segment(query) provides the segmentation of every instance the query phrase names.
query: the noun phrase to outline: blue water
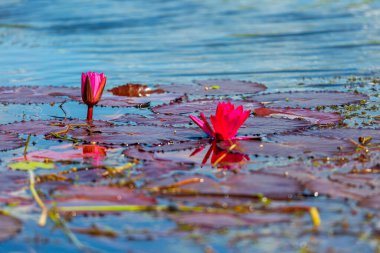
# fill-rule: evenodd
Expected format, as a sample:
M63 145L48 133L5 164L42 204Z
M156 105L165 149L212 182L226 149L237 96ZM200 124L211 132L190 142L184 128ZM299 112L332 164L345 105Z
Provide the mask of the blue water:
M105 72L109 78L109 85L114 86L128 82L155 83L185 83L198 78L227 78L257 80L275 88L294 87L305 78L326 78L355 75L371 75L380 71L380 1L252 1L248 0L168 1L77 1L73 0L43 1L1 0L0 5L0 85L79 85L79 73L89 70Z
M168 1L66 0L49 1L27 0L0 0L0 86L33 85L55 85L80 86L80 72L91 70L105 73L108 77L107 85L111 87L130 82L153 84L158 83L188 83L195 79L224 78L251 80L265 83L271 90L300 88L299 83L324 84L324 88L338 87L344 84L338 77L363 76L377 76L380 72L380 1L274 0L261 1L247 0L172 0ZM365 227L362 223L365 211L359 209L360 214L354 217L351 212L352 203L322 198L312 204L330 208L322 214L325 229L318 236L303 230L310 225L310 219L307 215L297 218L289 224L280 224L269 227L232 229L227 233L196 231L187 236L176 230L176 223L158 215L143 213L126 213L101 217L79 217L70 222L71 227L88 227L93 224L120 232L117 238L99 238L78 234L78 240L89 249L97 248L101 252L206 252L210 248L216 252L299 252L306 243L324 253L332 246L344 252L371 252L375 246L350 234L344 234L329 241L330 229L338 222L349 219L353 228ZM0 244L0 252L77 252L82 251L70 241L62 229L55 229L51 222L42 229L36 225L40 211L36 208L36 212L32 214L20 211L15 216L24 218L21 235ZM25 119L20 110L27 112L27 119L62 117L67 116L56 106L8 106L0 105L0 124ZM253 233L265 235L256 240L245 240L235 246L229 241L239 234L248 235ZM85 107L66 107L67 115L81 118L85 117ZM114 114L121 113L112 108L97 110L97 116L105 118L112 109ZM39 140L39 147L53 145ZM11 151L3 155L13 156L16 151Z

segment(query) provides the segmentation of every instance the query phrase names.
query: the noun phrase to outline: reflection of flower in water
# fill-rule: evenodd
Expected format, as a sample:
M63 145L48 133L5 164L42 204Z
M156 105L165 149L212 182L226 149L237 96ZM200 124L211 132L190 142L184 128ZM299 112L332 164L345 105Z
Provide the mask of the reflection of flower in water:
M238 141L236 140L232 141L228 141L229 144L228 149L222 149L218 147L217 143L218 142L214 140L211 144L207 152L202 161L202 165L205 165L210 158L210 162L213 167L228 169L233 169L238 168L245 163L250 160L247 154L238 153L232 152L238 150ZM196 155L203 150L206 146L202 146L194 151L190 156Z
M82 147L81 145L83 152L83 157L86 158L91 158L94 162L95 165L99 165L101 161L105 158L106 154L106 148L101 146L95 145L83 145Z

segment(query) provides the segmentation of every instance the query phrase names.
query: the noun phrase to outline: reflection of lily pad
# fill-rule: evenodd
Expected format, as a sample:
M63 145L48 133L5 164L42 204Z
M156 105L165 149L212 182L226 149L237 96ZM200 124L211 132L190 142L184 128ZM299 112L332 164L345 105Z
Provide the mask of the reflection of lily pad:
M295 92L275 93L271 93L260 95L255 95L249 98L262 103L267 107L294 107L309 108L319 106L324 106L341 105L353 103L358 103L363 100L367 100L368 96L361 94L343 92L323 91L305 91L301 92Z

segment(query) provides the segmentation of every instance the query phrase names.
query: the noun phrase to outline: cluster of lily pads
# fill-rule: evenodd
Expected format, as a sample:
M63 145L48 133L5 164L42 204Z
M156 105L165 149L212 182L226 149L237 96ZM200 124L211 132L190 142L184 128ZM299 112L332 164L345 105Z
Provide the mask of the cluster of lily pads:
M96 114L86 120L71 117L13 122L0 125L0 151L23 150L15 158L11 158L2 166L7 168L0 180L1 203L5 211L0 217L0 224L9 227L8 233L0 234L0 239L6 239L20 231L23 222L8 214L18 206L38 205L41 209L39 224L44 226L48 220L65 230L70 229L69 220L79 215L125 212L159 212L167 214L166 218L179 224L204 229L247 227L265 224L291 224L299 213L305 214L299 219L310 220L304 226L323 231L323 221L319 215L326 210L310 201L316 198L330 197L340 200L349 199L359 206L376 210L380 209L379 160L380 131L375 128L356 128L346 126L343 115L328 109L350 105L363 105L369 100L369 96L355 92L319 91L302 91L266 93L266 86L255 82L230 80L205 80L187 84L152 85L128 84L105 90L100 101L83 97L84 88L60 87L0 87L0 104L42 104L83 103L105 107L135 107L134 113L127 113L107 121ZM248 111L247 118L237 133L237 138L219 138L198 128L190 118L202 114L206 119L214 114L219 103L229 103ZM49 141L49 149L30 151L30 137L35 141L33 148L37 148L40 140ZM76 230L80 233L102 233L101 229L92 227ZM25 194L15 197L12 193L24 188ZM322 203L329 203L328 199L322 199ZM372 233L368 240L373 240Z

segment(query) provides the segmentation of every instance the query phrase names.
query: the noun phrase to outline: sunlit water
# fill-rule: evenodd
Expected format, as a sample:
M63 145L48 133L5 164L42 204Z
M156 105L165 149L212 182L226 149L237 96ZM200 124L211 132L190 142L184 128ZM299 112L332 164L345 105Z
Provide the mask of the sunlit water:
M379 72L380 63L380 21L380 3L373 1L229 1L216 0L202 1L111 1L107 0L91 1L76 1L72 0L58 1L32 1L2 0L0 4L0 52L1 56L0 85L78 85L80 72L88 70L105 72L109 77L109 85L115 86L127 82L158 83L184 83L198 78L226 78L255 80L263 82L272 87L294 87L305 78L324 78L353 75L366 75Z
M148 83L188 83L195 79L222 78L251 80L263 82L272 90L302 88L300 84L307 80L311 83L328 82L323 87L339 87L341 83L330 83L332 77L365 76L376 76L380 71L380 3L375 1L279 1L219 0L197 1L118 1L114 0L84 1L67 0L55 1L33 1L1 0L0 5L0 86L31 85L56 85L79 86L81 72L89 70L105 72L108 77L108 86L115 86L128 82ZM279 244L284 245L290 244L288 253L311 239L308 234L289 242L285 239L262 238L254 244L243 244L231 249L217 233L209 235L208 242L185 239L179 242L177 236L164 234L176 226L174 222L144 213L126 213L119 216L108 216L104 218L77 218L70 224L74 227L97 225L123 231L117 239L101 238L100 239L78 234L78 239L87 246L101 250L119 252L131 249L135 252L168 252L204 252L209 244L217 252L228 252L254 250L258 252L275 252ZM38 213L31 218L25 214L18 212L17 217L25 217L22 234L13 240L3 243L0 252L58 252L78 250L59 229L54 230L51 224L46 228L37 228ZM65 116L58 107L42 106L2 106L0 123L7 123L14 120L47 118ZM331 206L332 213L322 218L334 220L337 214L350 218L353 224L360 223L339 201L328 200L310 201L310 205ZM347 252L358 249L362 252L371 248L351 237L343 236L334 241L334 245ZM119 114L136 109L120 109L106 108L98 111L97 117L106 117L111 114ZM84 117L86 107L66 107L66 113L73 117ZM278 233L289 229L287 224L276 226L271 232ZM144 237L144 230L152 231L155 236L153 242ZM39 140L39 147L48 147L57 143ZM327 249L331 241L325 240L318 247L322 250ZM133 235L138 239L125 240L137 230L142 232ZM306 224L311 223L306 216L302 221ZM301 227L294 221L292 229ZM295 236L294 230L289 232L289 237ZM9 156L17 151L9 151ZM234 233L234 229L225 238ZM15 115L11 120L8 115Z

